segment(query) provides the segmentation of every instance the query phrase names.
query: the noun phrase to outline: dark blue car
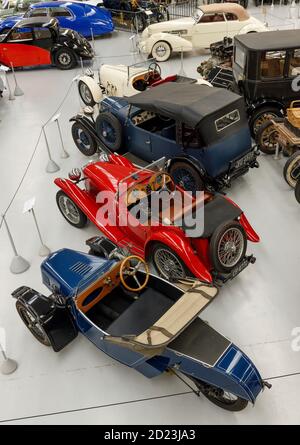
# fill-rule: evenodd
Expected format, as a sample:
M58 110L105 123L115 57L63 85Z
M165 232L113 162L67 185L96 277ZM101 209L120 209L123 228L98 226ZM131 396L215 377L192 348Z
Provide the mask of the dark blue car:
M24 18L45 16L54 17L58 20L61 28L67 28L76 31L87 38L94 36L98 36L110 33L114 30L114 25L111 18L111 13L105 9L83 3L56 1L51 2L45 2L32 4L24 16ZM0 22L0 33L4 33L13 27L22 17L21 15L8 17Z
M17 299L16 308L22 320L37 340L47 346L51 346L57 352L61 350L77 336L78 332L82 334L109 356L134 369L149 378L157 376L169 370L179 371L192 381L199 392L218 406L230 411L239 411L246 407L249 400L252 404L264 387L270 385L263 381L254 364L238 347L203 321L197 315L217 294L216 288L194 280L185 284L185 290L175 283L170 283L149 273L146 263L139 257L124 257L114 244L102 238L95 238L88 241L92 255L74 251L69 249L63 249L50 255L42 264L41 269L43 282L52 294L47 297L29 287L23 286L14 291L13 296Z
M123 153L127 152L142 160L150 162L163 156L169 159L168 168L176 183L188 191L200 190L204 187L216 190L229 185L233 179L246 173L252 167L258 167L257 158L258 152L252 144L243 98L229 91L197 84L187 80L181 84L180 80L176 83L172 82L153 87L146 91L127 98L111 97L105 98L101 103L101 110L95 122L84 116L75 116L72 130L73 138L80 151L86 155L93 155L98 148Z

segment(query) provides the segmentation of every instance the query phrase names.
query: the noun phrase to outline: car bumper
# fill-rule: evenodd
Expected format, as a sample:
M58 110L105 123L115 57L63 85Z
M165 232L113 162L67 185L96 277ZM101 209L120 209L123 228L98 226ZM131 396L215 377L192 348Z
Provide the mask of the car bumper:
M243 260L236 266L235 266L229 274L224 274L212 273L213 277L213 283L220 286L233 279L247 267L250 265L248 264L254 264L256 260L256 258L252 255L247 255L249 256L245 256Z

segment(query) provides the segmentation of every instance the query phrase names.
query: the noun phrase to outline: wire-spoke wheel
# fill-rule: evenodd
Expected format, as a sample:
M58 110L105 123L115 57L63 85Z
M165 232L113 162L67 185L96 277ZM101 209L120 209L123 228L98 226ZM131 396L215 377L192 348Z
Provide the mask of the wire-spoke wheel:
M280 148L278 140L279 136L278 131L272 121L268 121L261 125L257 132L256 140L257 140L258 147L263 153L268 154L275 154L277 149ZM274 119L275 122L279 122L283 120L278 119Z
M190 277L192 274L185 265L175 252L174 252L168 247L161 243L156 243L152 248L151 254L151 258L155 268L159 274L161 276L165 279L170 280L175 280L179 278L184 278L189 275Z
M204 183L198 171L191 165L183 161L178 162L174 162L171 166L169 171L174 180L174 182L186 191L191 192L193 195L197 191L204 190Z
M274 107L262 107L262 108L255 111L251 118L249 123L252 134L252 136L256 136L259 129L264 123L271 120L272 119L274 119L282 117L282 114L279 109L278 109Z
M16 308L19 315L22 320L26 326L35 338L41 343L46 346L51 346L50 340L49 339L47 335L39 321L36 317L22 302L18 301L16 303Z
M295 188L297 182L300 178L300 150L298 150L291 156L290 156L286 162L285 167L284 165L283 175L287 183L293 188Z
M87 217L72 200L72 199L61 190L57 192L56 198L57 204L60 211L66 220L74 227L81 228L85 226L87 222Z
M247 246L247 240L245 232L242 226L236 221L222 224L216 229L211 238L210 245L210 254L213 267L220 272L225 272L229 273L232 269L238 265L245 255Z

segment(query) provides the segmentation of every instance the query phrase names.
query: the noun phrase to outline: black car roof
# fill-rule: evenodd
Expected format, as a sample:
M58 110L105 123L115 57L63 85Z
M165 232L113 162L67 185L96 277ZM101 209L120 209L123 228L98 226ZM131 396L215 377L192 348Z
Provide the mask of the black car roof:
M162 85L151 88L144 92L139 93L126 99L130 104L145 110L154 112L195 127L205 118L235 102L239 102L243 103L243 98L240 96L225 89L221 88L210 87L206 85L192 84L178 84L170 82Z
M33 17L31 18L23 19L17 22L15 26L20 27L41 26L47 23L55 24L56 23L57 25L58 21L54 18L46 17Z
M255 50L260 51L265 50L269 50L288 49L300 47L299 34L299 30L278 30L276 31L261 32L255 33L251 33L235 36L235 41L240 42L244 46L250 50Z

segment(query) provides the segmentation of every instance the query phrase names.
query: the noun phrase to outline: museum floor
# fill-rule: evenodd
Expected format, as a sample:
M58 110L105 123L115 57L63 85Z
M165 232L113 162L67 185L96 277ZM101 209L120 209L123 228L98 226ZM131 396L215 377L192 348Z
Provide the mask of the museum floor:
M47 155L46 148L42 139L23 183L7 215L8 220L19 252L32 263L28 272L14 276L9 270L12 252L4 226L0 232L0 327L6 331L7 354L18 361L19 369L10 376L0 375L0 423L31 424L70 423L127 424L131 423L146 424L275 424L300 423L300 352L294 352L291 345L293 328L300 326L300 288L298 275L300 268L300 208L282 176L283 159L276 161L270 156L260 155L260 167L235 182L228 193L244 210L261 238L261 243L249 246L257 258L257 262L232 281L224 286L216 300L202 314L202 318L237 344L251 357L264 378L274 386L261 394L253 408L249 406L242 413L230 413L217 408L203 397L198 398L177 377L165 375L151 380L109 358L81 336L64 350L57 354L35 341L18 318L10 293L19 286L28 285L42 292L47 292L41 283L39 268L41 259L38 255L39 243L31 215L22 213L24 202L36 196L36 212L45 243L53 250L65 247L85 250L85 239L98 232L91 224L84 231L73 228L60 216L55 203L56 186L52 182L56 176L65 177L72 167L80 167L88 161L76 149L71 139L69 119L81 109L75 82L61 110L61 124L66 148L71 156L67 159L60 159L60 144L54 123L46 128L53 157L62 169L56 174L46 174ZM0 111L0 213L7 207L18 185L33 152L41 127L57 109L79 69L65 72L53 69L24 70L18 73L18 80L25 94L14 101L2 100ZM132 47L129 33L119 32L108 38L96 40L97 63L131 63L139 59L130 52ZM289 6L267 8L267 21L274 29L300 27L298 21L289 19ZM184 72L191 77L197 76L196 68L202 57L195 53L184 57ZM173 57L169 62L162 64L163 74L177 73L180 69L180 57ZM260 18L259 9L251 7L250 11Z

